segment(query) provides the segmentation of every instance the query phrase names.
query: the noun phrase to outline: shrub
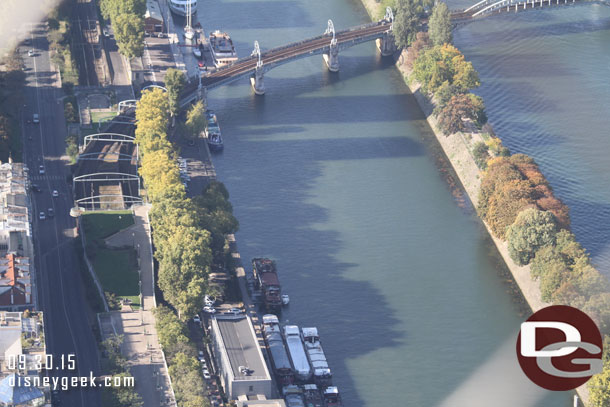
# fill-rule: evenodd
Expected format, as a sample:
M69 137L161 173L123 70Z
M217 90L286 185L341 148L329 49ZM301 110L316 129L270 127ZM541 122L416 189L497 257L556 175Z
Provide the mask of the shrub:
M484 142L480 141L474 145L472 152L476 163L478 167L484 170L487 168L487 161L490 157L488 153L488 146Z

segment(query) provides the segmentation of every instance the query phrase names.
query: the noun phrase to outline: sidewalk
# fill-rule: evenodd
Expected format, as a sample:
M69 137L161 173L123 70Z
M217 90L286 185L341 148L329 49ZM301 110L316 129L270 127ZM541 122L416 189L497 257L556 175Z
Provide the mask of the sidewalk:
M106 245L118 247L133 246L137 250L139 259L142 300L142 310L131 310L130 306L124 307L122 311L110 313L114 328L119 335L124 335L122 350L129 362L130 372L135 377L136 389L143 399L145 407L176 406L175 398L171 389L169 376L157 335L154 316L152 311L156 306L154 295L153 263L148 216L149 206L137 206L134 211L135 224L106 239Z

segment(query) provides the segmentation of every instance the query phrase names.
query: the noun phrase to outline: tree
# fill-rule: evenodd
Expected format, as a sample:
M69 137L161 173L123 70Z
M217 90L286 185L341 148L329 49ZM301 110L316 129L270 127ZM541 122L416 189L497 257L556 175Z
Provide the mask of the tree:
M441 45L447 43L451 43L452 39L452 29L450 12L446 4L442 2L438 2L434 7L428 25L428 32L431 40L434 45Z
M452 97L443 109L441 109L438 115L438 124L444 134L449 135L462 131L465 131L467 128L465 119L469 119L475 121L477 117L478 107L473 104L473 100L467 95L459 94Z
M589 380L588 385L590 397L589 407L606 407L610 405L610 365L606 364L602 373L595 375Z
M508 229L506 234L508 243L508 249L512 259L519 265L524 265L529 264L534 257L538 249L554 244L557 232L557 228L555 220L551 213L532 208L525 210L518 215L515 221Z
M464 56L460 53L459 55L453 58L452 63L454 75L453 76L453 84L462 92L466 92L479 86L480 86L480 82L478 74L471 62L465 60ZM453 48L453 46L446 44L442 47Z
M415 39L420 23L420 13L418 9L421 5L415 0L397 0L396 5L395 17L393 24L393 28L396 44L399 48L407 48Z
M179 107L179 97L182 90L186 81L184 73L182 71L172 68L167 70L165 77L165 82L167 90L169 103L169 110L172 117L178 113Z
M146 11L146 6L145 1L141 0L100 0L100 10L104 19L114 21L120 14L134 14L142 17Z
M488 210L486 216L486 220L495 235L500 238L504 239L507 228L514 223L519 213L523 210L534 206L533 195L534 191L530 184L527 180L514 180L501 185L496 190L489 200Z
M132 13L125 13L117 16L113 22L115 36L120 53L129 59L142 56L144 48L144 22L142 16Z
M415 62L422 51L430 47L431 43L429 38L428 33L420 31L416 35L416 39L408 49L408 51L405 62L406 66L410 69L412 69Z
M205 130L207 123L204 106L202 101L198 101L198 102L191 106L187 113L186 122L187 127L191 138L196 138Z
M472 106L473 119L479 127L487 122L487 117L485 111L485 107L483 99L480 96L469 93L467 94L470 99Z

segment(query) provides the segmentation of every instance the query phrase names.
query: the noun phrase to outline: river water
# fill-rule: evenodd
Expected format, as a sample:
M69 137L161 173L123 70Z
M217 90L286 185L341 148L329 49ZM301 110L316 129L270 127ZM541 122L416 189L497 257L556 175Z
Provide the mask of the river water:
M208 105L216 111L225 137L225 151L213 159L220 180L226 183L241 227L237 239L245 266L256 255L276 258L284 293L290 294L291 304L283 315L283 321L317 328L346 407L429 406L570 407L572 394L544 392L528 382L518 368L514 348L519 325L528 315L522 304L517 300L505 268L469 204L457 197L435 140L417 104L391 62L380 58L373 43L357 46L340 54L341 72L329 75L319 55L279 67L266 74L267 95L254 97L246 80L209 92ZM254 39L265 49L319 34L325 30L327 18L332 18L337 29L367 22L366 12L356 1L296 0L243 1L199 2L198 17L206 30L221 29L231 33L241 57L250 53Z
M467 25L455 31L455 43L473 63L480 74L482 85L477 91L485 100L489 117L500 137L513 152L522 152L534 157L549 180L556 193L571 209L572 228L578 239L590 252L594 261L600 270L610 277L610 138L610 80L610 7L596 4L586 4L498 16ZM456 0L450 3L451 8L464 7L464 0Z

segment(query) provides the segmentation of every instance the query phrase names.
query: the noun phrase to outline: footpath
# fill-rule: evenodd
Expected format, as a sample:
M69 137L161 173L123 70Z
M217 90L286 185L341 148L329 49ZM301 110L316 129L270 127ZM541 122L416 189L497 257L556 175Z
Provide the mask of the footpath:
M477 206L481 182L480 171L471 153L469 144L462 133L457 133L447 136L440 130L436 119L432 113L434 106L428 96L421 93L420 84L413 80L409 82L407 78L410 73L405 63L407 51L402 50L396 66L403 76L405 83L415 97L440 145L452 166L469 198L475 207ZM531 278L529 265L519 266L511 258L508 249L508 243L494 236L491 229L487 223L481 219L493 241L498 251L501 255L531 309L535 312L552 304L542 301L539 282ZM376 20L381 10L380 5L376 0L361 0L372 20ZM576 389L585 406L589 404L589 391L585 384ZM474 138L479 137L478 133L472 133L468 135Z
M176 402L164 357L157 335L153 310L156 306L156 301L154 295L154 275L152 251L148 213L150 206L144 205L135 207L134 212L135 224L109 237L105 241L107 245L117 247L133 246L138 254L139 269L141 286L142 308L133 310L130 306L123 306L123 310L100 315L100 320L104 337L112 334L123 335L122 353L128 359L130 372L135 378L136 390L142 397L145 407L176 406Z

